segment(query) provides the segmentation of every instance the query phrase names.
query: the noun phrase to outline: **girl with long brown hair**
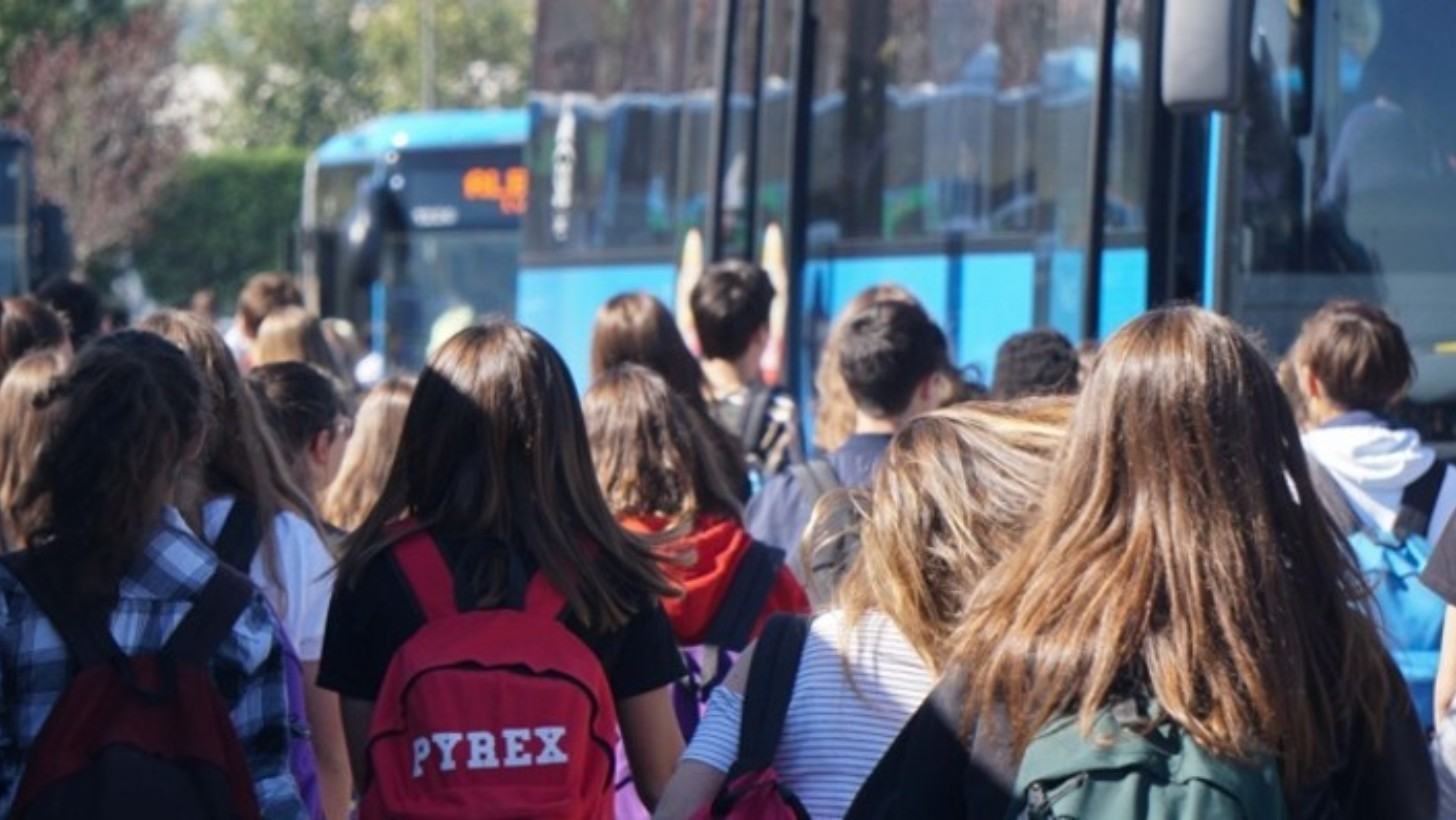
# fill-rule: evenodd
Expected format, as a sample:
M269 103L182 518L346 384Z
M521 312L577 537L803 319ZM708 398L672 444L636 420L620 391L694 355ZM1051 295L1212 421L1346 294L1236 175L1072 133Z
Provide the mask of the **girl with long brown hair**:
M318 765L319 787L326 816L341 817L347 815L351 788L336 697L314 684L322 648L325 620L333 583L333 557L317 524L312 502L293 480L289 464L224 340L209 321L189 312L164 310L145 318L140 327L162 336L183 350L197 367L209 397L210 410L202 454L185 475L178 507L215 551L231 552L224 533L245 532L258 543L245 568L274 608L302 668L307 717Z
M980 403L942 410L913 419L894 437L869 491L861 491L863 546L843 585L836 607L814 619L803 652L773 766L812 817L843 817L857 790L914 711L926 697L945 663L955 626L962 620L970 593L998 560L1021 547L1021 536L1040 497L1066 422L1066 403L1045 401L1015 405ZM718 689L671 785L659 817L687 817L714 797L737 755L742 719L742 692L754 659L751 650L734 668L725 686Z
M740 498L745 497L748 489L745 455L737 437L714 422L707 404L708 388L700 365L687 346L669 310L657 299L646 293L627 293L612 297L598 312L593 328L591 344L591 370L593 379L619 364L638 364L657 372L681 399L692 414L703 422L703 429L713 445L711 454L723 474L728 477Z
M626 529L653 538L664 560L664 569L684 594L663 601L678 643L685 646L700 645L752 540L741 523L741 507L731 486L708 454L711 446L697 419L661 377L645 367L628 364L609 369L596 379L584 398L584 412L598 481L614 514ZM805 612L809 603L787 567L780 566L776 581L757 617L752 635L773 612Z
M597 482L576 389L561 356L537 334L506 319L493 319L452 336L433 356L418 381L407 412L396 456L377 504L344 543L319 682L343 696L345 724L356 773L367 787L365 752L370 720L395 653L425 626L410 585L401 580L398 550L425 533L447 561L457 604L483 610L511 608L525 585L541 578L565 601L563 624L593 652L605 672L640 796L652 807L678 758L682 740L672 708L669 685L682 674L682 664L658 598L674 593L650 548L618 526Z
M1288 804L1299 810L1303 798L1329 799L1344 816L1429 816L1434 807L1429 759L1407 695L1364 608L1367 589L1316 496L1293 417L1271 369L1254 344L1230 321L1199 308L1156 309L1132 321L1108 340L1081 396L1036 524L1017 550L988 576L969 607L956 643L969 677L967 715L983 726L1004 725L1015 760L1050 720L1075 715L1084 734L1119 699L1142 698L1210 755L1251 765L1271 755L1282 774Z
M30 353L13 364L0 380L0 538L6 551L23 548L23 531L18 519L22 488L33 473L37 457L58 416L58 404L49 399L56 379L70 366L71 356L66 349L55 348Z
M355 415L354 430L346 446L338 475L325 491L320 509L320 517L329 525L349 533L361 525L379 498L394 460L409 403L414 389L414 379L392 377L377 385L366 394Z

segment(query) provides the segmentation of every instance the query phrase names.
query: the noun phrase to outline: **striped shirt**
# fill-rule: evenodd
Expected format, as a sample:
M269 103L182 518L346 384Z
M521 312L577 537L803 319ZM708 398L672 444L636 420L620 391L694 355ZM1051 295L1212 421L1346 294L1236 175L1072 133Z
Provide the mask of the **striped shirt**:
M868 612L847 636L841 612L831 611L815 619L806 642L774 766L785 784L800 797L811 818L835 818L844 816L858 790L913 713L933 688L933 676L887 615ZM736 757L743 696L719 686L684 756L726 773Z

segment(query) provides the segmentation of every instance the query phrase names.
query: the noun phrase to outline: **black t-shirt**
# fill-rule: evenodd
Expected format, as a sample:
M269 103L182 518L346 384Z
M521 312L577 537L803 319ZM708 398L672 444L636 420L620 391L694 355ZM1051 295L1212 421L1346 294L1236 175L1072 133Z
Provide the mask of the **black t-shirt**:
M355 585L339 580L331 598L317 684L344 697L370 702L376 699L392 656L424 623L424 618L390 550L373 559ZM608 633L589 632L572 614L563 615L564 624L595 653L603 667L614 695L618 701L657 689L679 679L685 672L670 625L658 601L645 601L625 627ZM473 574L460 569L463 558L471 553L459 542L437 541L457 579L457 601L477 600L479 596L459 581ZM528 573L534 568L521 550L521 565ZM474 549L507 549L503 544L476 545Z

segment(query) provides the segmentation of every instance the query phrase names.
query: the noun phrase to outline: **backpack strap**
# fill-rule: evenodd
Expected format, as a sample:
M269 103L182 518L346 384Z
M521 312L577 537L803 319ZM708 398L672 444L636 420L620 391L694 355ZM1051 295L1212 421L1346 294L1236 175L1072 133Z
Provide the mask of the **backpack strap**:
M745 693L739 741L738 757L724 782L728 784L743 774L767 769L773 763L793 692L802 653L809 631L810 619L794 615L779 614L769 620L755 648Z
M768 424L768 412L774 396L770 388L758 384L749 389L749 394L746 400L744 414L741 420L739 434L746 451L751 453L759 447Z
M253 502L238 496L234 500L222 528L213 545L213 550L224 563L242 573L249 573L254 558L261 545L263 535L258 520L258 508Z
M454 576L438 546L428 532L422 530L406 538L393 548L393 557L426 621L459 614L456 602Z
M1391 533L1402 540L1411 535L1425 536L1429 530L1436 505L1447 471L1447 465L1437 458L1430 468L1403 490L1399 508Z
M0 561L16 578L30 595L38 609L42 612L56 630L73 659L83 668L125 659L126 655L116 642L110 631L110 613L87 612L79 609L39 571L35 564L35 554L31 549L0 556Z
M791 474L806 491L807 500L810 507L820 498L833 491L842 488L843 485L831 463L824 458L814 458L790 467Z
M162 653L177 660L202 665L208 663L221 643L230 635L235 624L257 592L247 576L221 562L210 579L197 593L190 609L165 643Z
M782 551L753 540L738 563L728 588L706 631L703 643L740 653L748 644L752 630L777 581L785 557Z
M1349 536L1360 532L1365 528L1352 504L1331 473L1315 459L1309 457L1308 462L1311 480L1317 496L1338 527L1342 535Z

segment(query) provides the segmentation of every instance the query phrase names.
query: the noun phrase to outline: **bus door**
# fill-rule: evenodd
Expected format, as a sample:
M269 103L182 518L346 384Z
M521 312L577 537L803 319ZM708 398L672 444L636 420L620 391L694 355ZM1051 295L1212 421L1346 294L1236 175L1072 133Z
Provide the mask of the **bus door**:
M1382 304L1404 327L1420 371L1412 392L1414 420L1431 436L1452 439L1452 406L1456 401L1456 237L1450 215L1456 212L1456 98L1446 81L1456 70L1456 53L1449 48L1449 33L1456 30L1456 6L1443 0L1255 0L1249 29L1247 77L1242 102L1233 113L1215 114L1210 164L1211 208L1207 234L1213 303L1262 333L1276 353L1284 353L1304 317L1330 298L1353 297Z

